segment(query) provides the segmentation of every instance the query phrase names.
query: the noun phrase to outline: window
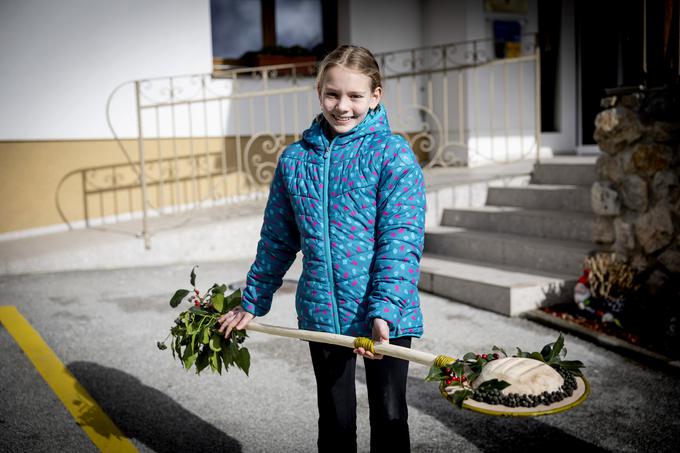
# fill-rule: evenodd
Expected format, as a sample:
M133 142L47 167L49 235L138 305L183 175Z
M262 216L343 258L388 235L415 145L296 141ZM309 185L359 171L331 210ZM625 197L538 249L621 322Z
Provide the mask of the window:
M293 56L307 55L319 58L337 45L337 0L211 0L211 15L213 54L214 64L247 65L249 55L260 53Z
M238 1L234 0L211 0L211 11L213 58L237 59L246 52L263 47L261 13L261 2L257 0Z
M276 33L276 44L280 46L287 47L299 46L304 48L311 49L323 44L321 1L317 0L277 0L275 11Z

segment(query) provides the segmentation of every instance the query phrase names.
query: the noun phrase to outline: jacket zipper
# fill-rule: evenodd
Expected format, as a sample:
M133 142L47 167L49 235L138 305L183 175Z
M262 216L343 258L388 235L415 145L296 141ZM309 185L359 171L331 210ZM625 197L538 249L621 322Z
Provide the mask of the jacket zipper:
M333 311L333 316L336 333L341 333L340 329L339 314L335 298L335 292L334 281L331 257L330 242L330 221L328 212L329 210L329 175L330 155L334 139L326 149L323 155L324 159L324 173L323 178L324 190L323 188L324 239L328 278L329 281L331 302Z

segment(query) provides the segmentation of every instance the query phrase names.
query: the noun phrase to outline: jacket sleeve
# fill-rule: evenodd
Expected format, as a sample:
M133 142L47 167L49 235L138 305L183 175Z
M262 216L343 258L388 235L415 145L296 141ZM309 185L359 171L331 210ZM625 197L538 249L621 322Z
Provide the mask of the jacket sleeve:
M414 154L409 145L401 136L395 136L390 141L383 161L377 197L376 240L376 253L373 271L367 318L371 326L374 318L381 318L388 322L391 333L394 333L404 307L419 304L418 293L419 266L423 248L426 201L423 174Z
M285 274L295 259L297 253L300 249L300 235L297 226L289 195L284 184L281 160L279 160L270 189L268 200L266 206L255 260L247 274L246 287L242 294L242 306L244 310L256 316L263 316L270 310L273 294L281 285Z

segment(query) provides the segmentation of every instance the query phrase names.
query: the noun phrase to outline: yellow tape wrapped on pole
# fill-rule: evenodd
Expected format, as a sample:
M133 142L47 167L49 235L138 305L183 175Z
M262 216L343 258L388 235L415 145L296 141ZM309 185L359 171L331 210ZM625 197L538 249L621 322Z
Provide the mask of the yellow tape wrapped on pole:
M77 423L101 452L124 453L139 451L108 417L97 403L64 365L40 335L14 306L0 306L0 322L21 348L33 365L73 417Z
M304 330L261 324L255 321L250 321L245 330L284 337L335 345L354 349L360 347L373 352L379 354L418 363L427 367L436 366L440 368L456 360L446 355L437 355L386 343L376 343L369 339L361 337L357 338L338 334ZM571 396L553 404L533 408L523 407L511 407L487 404L470 399L464 401L462 408L489 415L504 416L538 416L559 413L570 409L582 403L590 393L590 387L585 377L576 377L577 387ZM450 401L449 395L444 391L443 381L439 390L443 397Z

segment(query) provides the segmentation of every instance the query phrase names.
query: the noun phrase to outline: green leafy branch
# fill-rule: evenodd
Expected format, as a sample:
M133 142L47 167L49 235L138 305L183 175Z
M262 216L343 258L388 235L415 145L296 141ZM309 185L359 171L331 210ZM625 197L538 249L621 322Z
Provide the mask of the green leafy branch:
M580 369L585 366L581 361L575 360L564 360L568 351L564 345L564 338L561 332L557 340L544 346L540 353L538 352L525 352L518 348L515 356L518 357L531 358L545 363L556 369L562 369L568 371L577 376L581 377L582 373Z
M185 369L195 368L197 375L209 366L213 372L221 373L228 370L229 366L236 366L248 374L250 366L250 354L247 348L241 346L247 336L245 331L233 329L228 339L218 331L219 327L218 319L227 312L240 305L241 301L240 289L227 295L227 285L216 283L203 294L196 288L196 265L190 273L190 283L193 289L178 289L170 300L170 307L175 308L185 301L192 305L180 313L165 340L156 344L159 349L164 350L169 347L165 344L171 336L170 342L173 358L179 358Z

